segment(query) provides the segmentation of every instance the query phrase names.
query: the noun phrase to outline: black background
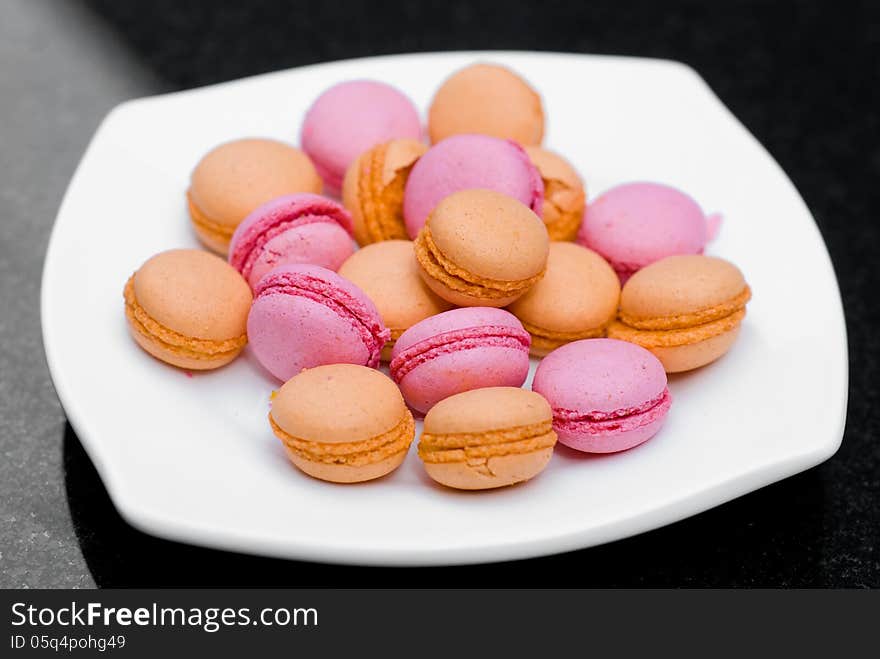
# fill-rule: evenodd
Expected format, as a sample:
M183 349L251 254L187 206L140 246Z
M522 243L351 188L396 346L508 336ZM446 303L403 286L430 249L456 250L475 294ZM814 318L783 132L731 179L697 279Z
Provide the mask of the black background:
M24 636L24 649L8 650L4 656L116 656L116 652L29 650L32 639L39 647L40 637L103 638L123 634L126 641L118 656L156 659L156 655L230 657L251 656L257 648L260 657L412 656L414 649L430 644L431 656L472 656L491 648L491 657L547 656L549 643L555 648L578 647L588 643L590 652L602 656L688 656L704 657L710 647L714 657L752 657L758 647L762 656L838 656L866 656L876 640L872 623L880 595L876 592L795 591L547 590L362 590L244 590L214 589L210 590L105 590L99 593L74 593L70 591L0 591L0 609L11 612L0 621L3 644L14 635ZM117 608L152 610L154 602L157 609L183 607L189 615L196 606L204 622L208 608L249 608L248 619L257 620L264 608L314 608L307 621L301 612L298 626L235 625L208 632L201 627L172 624L167 614L165 625L120 625L113 619ZM94 602L111 611L110 624L42 625L18 624L28 605L53 612L65 610L61 618L67 623L71 608L81 612L79 619L87 623L87 604ZM631 634L635 620L641 633ZM236 614L229 622L242 620Z
M878 411L878 292L880 150L877 137L880 78L880 2L640 1L562 2L326 3L309 2L189 3L176 0L154 0L150 3L86 0L171 91L314 62L379 54L456 49L523 49L635 55L678 59L691 65L780 162L812 210L834 261L845 306L850 348L850 397L847 427L842 447L832 459L817 468L670 527L600 547L547 558L503 564L437 569L373 569L270 560L184 546L146 536L125 525L115 512L95 472L70 427L65 436L66 483L73 520L88 564L99 586L525 586L529 585L814 586L880 586L880 415ZM798 318L778 318L795 332L811 319L809 308ZM779 244L779 268L785 268L786 245Z

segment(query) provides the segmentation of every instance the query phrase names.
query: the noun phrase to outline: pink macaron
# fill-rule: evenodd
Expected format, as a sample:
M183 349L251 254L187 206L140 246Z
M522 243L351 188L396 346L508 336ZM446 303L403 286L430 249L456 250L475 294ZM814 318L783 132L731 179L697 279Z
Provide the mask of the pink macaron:
M471 307L447 311L428 318L412 326L399 337L393 349L390 370L392 378L398 383L406 401L415 410L425 413L436 403L452 395L477 388L503 386L521 387L528 373L530 337L516 317L504 310L485 307Z
M670 186L647 182L637 182L615 186L587 205L577 239L579 243L599 253L609 262L624 282L639 269L665 257L673 255L702 253L706 243L714 237L721 219L717 214L707 217L696 202L688 195Z
M383 324L375 306L357 286L333 272L320 266L299 264L279 266L268 273L259 281L254 291L254 300L247 319L248 342L259 362L279 380L286 381L304 369L326 364L349 363L373 367L378 365L382 347L390 337L390 332Z
M390 85L373 80L355 80L341 83L329 88L317 98L306 113L301 132L301 144L327 186L333 193L339 193L347 167L362 153L381 143L396 139L421 140L421 123L417 109L405 95Z
M352 217L342 205L319 195L308 193L298 193L279 197L258 207L243 220L232 236L229 253L229 263L242 274L253 288L268 271L280 265L303 263L317 265L336 271L354 251L352 236Z
M442 199L458 191L469 189L488 189L505 194L520 201L541 217L544 189L541 175L524 150L515 142L484 135L464 134L446 138L431 148L416 162L408 178L404 195L404 217L409 238L415 239L430 213Z
M572 342L556 349L540 362L531 388L547 399L553 411L553 426L561 443L578 450L593 453L607 453L625 450L641 444L656 434L662 426L671 404L664 367L653 354L637 345L613 339L589 339Z

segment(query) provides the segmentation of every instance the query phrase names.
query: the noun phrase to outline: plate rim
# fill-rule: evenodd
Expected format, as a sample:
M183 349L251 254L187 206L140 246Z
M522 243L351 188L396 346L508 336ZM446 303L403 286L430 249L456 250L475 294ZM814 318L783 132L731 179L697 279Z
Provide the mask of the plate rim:
M92 462L115 508L126 522L140 531L165 539L209 548L289 559L338 564L381 566L429 566L473 564L514 560L562 553L623 539L660 528L705 511L820 464L836 453L842 443L848 410L849 356L846 324L839 284L826 243L811 212L794 184L773 156L720 99L698 72L686 63L670 59L618 55L512 50L465 50L403 53L322 62L270 72L193 88L124 100L108 111L93 134L65 190L49 236L41 276L40 299L41 334L44 352L52 383L67 419ZM639 63L649 62L676 68L697 82L716 104L739 128L740 133L752 141L771 162L812 221L812 227L824 252L824 264L835 284L835 319L841 330L839 338L842 345L844 387L840 416L834 436L822 445L759 468L746 470L702 490L675 498L659 507L618 518L605 524L530 540L435 550L422 548L348 549L293 542L271 543L245 535L189 526L181 528L176 520L158 519L121 485L113 468L107 465L90 437L74 395L65 384L65 374L51 341L51 296L49 272L56 258L58 229L71 193L93 155L95 146L115 115L133 106L173 96L187 95L247 81L263 80L292 72L401 58L422 57L441 58L451 56L475 58L512 57L582 58L592 60L624 60Z

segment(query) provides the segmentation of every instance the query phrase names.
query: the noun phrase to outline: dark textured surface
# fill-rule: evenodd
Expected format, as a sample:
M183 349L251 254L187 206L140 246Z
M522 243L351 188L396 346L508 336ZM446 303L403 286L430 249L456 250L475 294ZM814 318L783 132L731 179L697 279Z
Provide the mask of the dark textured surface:
M880 10L878 3L754 2L557 2L492 4L454 1L430 10L415 3L283 3L279 2L211 3L199 11L187 3L153 0L147 13L142 3L89 0L85 3L103 17L136 57L171 90L325 60L398 52L471 48L535 49L667 57L688 62L780 162L810 206L831 252L841 286L849 333L851 385L847 430L841 450L827 464L670 527L602 547L544 559L488 566L440 569L386 569L352 568L260 559L188 547L147 537L120 522L72 430L63 437L66 485L74 526L91 573L99 586L198 585L330 586L335 585L573 585L880 586L880 416L878 262L880 256L878 110L880 103ZM808 308L800 319L779 319L793 326L810 321ZM785 245L779 245L780 267L785 267Z
M126 98L151 92L157 86L113 41L112 36L73 5L35 0L3 0L0 4L0 587L85 587L93 585L72 526L66 500L61 456L65 417L52 386L42 353L38 305L41 267L51 226L67 183L90 138L105 113Z

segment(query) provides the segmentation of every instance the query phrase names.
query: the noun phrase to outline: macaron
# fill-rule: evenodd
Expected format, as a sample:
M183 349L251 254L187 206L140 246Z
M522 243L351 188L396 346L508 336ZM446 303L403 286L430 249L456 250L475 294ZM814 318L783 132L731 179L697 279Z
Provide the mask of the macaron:
M250 213L238 227L232 237L229 250L229 263L244 276L253 288L269 270L279 265L303 263L318 265L334 271L355 251L351 237L352 223L350 215L342 205L319 195L307 193L280 196L263 204Z
M403 201L405 184L415 163L427 150L427 146L420 142L408 139L399 139L381 144L360 155L348 168L343 183L343 202L350 211L354 221L354 237L361 246L383 240L408 238L403 213Z
M390 365L390 375L400 387L406 401L413 409L425 413L440 401L452 395L473 389L496 386L520 387L525 380L529 369L529 335L513 315L501 309L489 308L467 308L451 310L428 318L414 325L402 334L395 344Z
M516 199L541 216L544 190L540 174L523 149L513 142L483 135L457 135L440 142L427 151L413 167L406 184L404 196L404 215L408 236L414 239L432 211L442 199L458 191L477 188L495 190Z
M586 193L581 177L571 164L561 156L549 150L534 146L525 148L527 153L539 172L544 186L544 195L542 213L551 240L570 241L575 239L582 220L585 207Z
M620 284L616 273L604 259L593 251L570 242L550 242L546 275L508 308L522 323L531 336L531 355L541 357L566 343L582 339L603 337L610 323L615 320L620 294Z
M728 351L738 335L751 293L741 272L735 265L721 258L698 255L670 256L638 271L622 289L618 321L609 326L608 336L638 344L655 354L669 373L692 370L716 360Z
M442 298L459 306L506 306L527 292L544 275L549 247L547 231L541 219L525 205L513 198L491 190L464 190L444 198L433 211L415 241L415 252L421 275L429 287Z
M656 183L637 182L620 185L605 192L587 206L577 240L581 244L594 250L607 259L618 273L623 283L635 272L649 264L671 255L702 253L707 242L716 230L720 216L714 215L708 219L695 201L684 193L672 187Z
M580 451L595 453L607 453L625 450L647 441L659 431L671 406L666 374L660 361L648 351L634 344L610 339L587 339L566 344L548 355L539 363L531 388L548 400L553 412L553 427L561 443Z
M393 345L403 332L421 320L448 310L453 306L432 292L420 277L413 250L413 243L406 240L387 240L369 245L355 252L339 269L339 274L355 284L371 299L378 311L384 324L390 331L390 337L382 351L382 360L389 361Z
M514 387L491 387L461 393L445 399L433 407L424 418L424 430L417 449L428 474L434 480L449 487L466 490L481 490L506 486L531 479L544 470L550 460L557 438L552 426L551 407L543 397L531 391Z
M508 68L496 64L477 63L456 72L443 83L436 93L429 108L428 127L431 141L436 143L452 135L466 133L479 133L514 140L523 145L536 145L542 142L544 131L544 115L540 96L524 79Z
M323 480L338 483L353 483L376 479L393 471L403 462L415 433L414 419L396 386L387 376L373 369L353 364L333 364L307 369L290 379L273 395L269 420L273 432L281 440L292 463L308 475Z
M386 83L370 80L353 80L334 85L321 94L306 112L301 131L301 145L311 158L328 188L335 193L340 190L345 172L351 163L362 153L381 143L400 138L419 140L421 136L421 124L417 109L404 94Z
M321 193L322 182L308 156L297 148L271 139L249 138L223 143L206 154L195 167L187 194L188 206L192 224L199 239L213 251L225 255L234 230L243 219L258 206L278 196L300 192Z
M367 295L351 282L320 266L299 264L280 266L268 272L258 283L254 290L254 300L247 318L247 330L253 352L263 367L279 380L286 381L304 369L327 364L346 363L375 367L379 364L380 352L391 334L383 324L376 308Z
M146 352L164 362L187 370L205 370L219 368L237 357L247 342L246 323L252 297L250 289L244 279L222 259L205 251L192 249L178 249L160 253L147 260L128 280L124 288L125 313L131 335Z

